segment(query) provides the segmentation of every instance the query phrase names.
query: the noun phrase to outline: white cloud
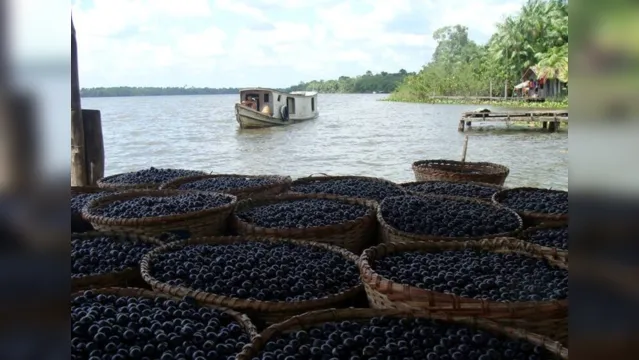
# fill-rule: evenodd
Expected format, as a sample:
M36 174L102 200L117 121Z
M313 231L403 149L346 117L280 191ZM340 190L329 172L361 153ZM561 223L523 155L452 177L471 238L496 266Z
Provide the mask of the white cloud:
M395 0L391 1L339 0L213 0L93 0L93 6L83 8L77 0L73 7L80 52L81 79L88 79L85 86L146 85L145 81L163 82L165 86L189 84L196 86L241 86L247 83L269 86L284 86L297 83L301 80L335 78L341 75L354 75L368 70L379 71L416 70L427 61L436 44L432 38L432 31L444 25L464 24L475 34L491 35L497 21L519 9L523 0L500 2L496 0ZM401 17L416 16L423 13L422 29L388 30L389 26ZM253 26L241 28L248 21Z

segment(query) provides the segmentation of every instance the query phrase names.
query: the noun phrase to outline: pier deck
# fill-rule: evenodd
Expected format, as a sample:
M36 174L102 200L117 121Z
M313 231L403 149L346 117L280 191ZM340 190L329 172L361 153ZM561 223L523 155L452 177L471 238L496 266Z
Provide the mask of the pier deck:
M507 124L514 122L541 123L543 129L547 129L551 132L557 131L562 123L568 123L568 110L543 110L541 111L520 111L498 112L491 112L473 111L463 113L459 123L458 130L462 132L471 127L473 121L486 122L503 122Z

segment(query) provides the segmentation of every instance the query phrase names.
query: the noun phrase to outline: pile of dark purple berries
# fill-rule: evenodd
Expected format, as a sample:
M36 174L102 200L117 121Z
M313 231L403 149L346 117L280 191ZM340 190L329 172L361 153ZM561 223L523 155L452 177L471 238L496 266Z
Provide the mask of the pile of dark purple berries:
M555 248L563 250L568 250L568 226L552 228L541 228L534 231L528 234L526 241L539 245L547 247Z
M321 193L337 195L381 201L387 197L403 195L406 193L397 185L381 181L377 181L373 179L357 178L348 178L346 179L336 179L324 180L318 179L317 181L298 184L294 185L291 189L292 192L305 193L309 194L316 193Z
M124 173L103 178L101 181L106 184L119 184L132 185L153 184L158 186L163 183L174 180L178 178L197 175L204 175L205 173L200 171L177 169L166 169L150 167L152 168L137 171Z
M152 360L193 359L197 360L218 359L232 359L250 339L242 327L227 314L216 310L200 307L188 299L177 301L160 298L150 299L146 298L99 294L88 291L81 295L73 298L71 304L71 359L83 360L120 359L145 359Z
M79 193L71 196L71 213L81 213L82 209L85 205L93 200L97 199L106 195L113 194L115 192L107 191L101 191L93 193Z
M128 239L125 240L107 236L101 236L86 239L72 236L71 247L71 277L75 278L119 272L131 267L138 267L142 257L153 248L153 244L143 242L138 240Z
M272 177L245 177L223 176L218 176L216 177L211 177L205 178L182 184L179 187L180 190L194 190L216 192L221 192L246 188L260 187L273 184L277 182L277 179Z
M520 224L518 216L507 209L497 207L491 204L457 199L413 196L390 197L383 201L380 207L383 219L391 226L402 231L415 234L445 237L474 237L505 233L517 230Z
M440 195L473 198L484 200L491 200L493 194L495 194L498 190L494 186L478 183L450 182L449 181L430 181L426 182L411 183L403 185L404 188L410 191L428 195Z
M251 223L260 227L271 228L303 228L323 226L338 224L365 216L369 211L368 207L358 204L350 204L334 200L322 199L302 199L296 200L284 201L262 206L255 207L244 211L238 212L237 216L244 221Z
M142 196L110 202L91 209L90 214L114 218L127 219L176 215L216 208L231 203L233 198L229 195L214 193L193 193L185 192L181 194L168 196Z
M545 260L514 253L499 253L467 249L465 250L434 252L405 252L391 255L375 260L373 267L378 274L395 282L433 291L457 295L461 297L504 302L561 300L568 298L568 271L553 266Z
M519 189L515 188L507 191L504 198L500 200L500 203L516 211L520 211L540 213L551 214L568 214L568 191L539 189L537 192L529 189Z
M356 264L335 253L317 247L287 243L253 242L241 242L225 245L202 244L186 246L176 251L161 253L151 263L150 275L160 281L175 286L182 286L219 295L265 301L299 301L316 299L339 293L356 286L359 282L359 274Z
M540 346L535 346L524 340L515 340L496 334L458 324L444 322L427 319L418 319L378 317L362 322L347 321L326 323L302 330L282 334L269 340L262 351L253 360L301 359L318 360L380 360L384 359L415 360L483 360L502 359L549 360L558 358Z

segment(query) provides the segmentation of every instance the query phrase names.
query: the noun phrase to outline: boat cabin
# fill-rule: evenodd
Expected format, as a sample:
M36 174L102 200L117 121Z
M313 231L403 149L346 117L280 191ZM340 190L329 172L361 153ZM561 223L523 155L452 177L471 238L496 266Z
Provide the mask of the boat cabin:
M242 89L240 92L240 98L241 104L263 114L267 114L277 119L304 120L315 118L318 114L317 93L313 92L299 91L288 93L281 92L273 89L259 88L253 88L249 89Z

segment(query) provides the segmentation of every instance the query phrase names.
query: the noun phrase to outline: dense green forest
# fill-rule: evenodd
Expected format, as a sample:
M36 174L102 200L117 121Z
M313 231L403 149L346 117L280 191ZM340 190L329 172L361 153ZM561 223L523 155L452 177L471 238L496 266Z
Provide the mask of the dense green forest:
M314 90L323 93L389 93L395 90L405 77L412 74L402 69L397 73L392 73L382 72L378 74L373 74L370 70L363 75L354 77L342 76L337 80L316 80L308 82L304 82L284 89L278 89L286 92L308 90ZM100 87L98 88L85 88L81 89L81 97L88 97L144 96L175 95L229 94L238 94L239 88L206 88L184 87Z
M505 84L509 92L517 84L528 67L536 65L544 72L555 76L564 82L568 82L568 5L566 0L529 0L516 15L507 18L497 26L497 30L486 44L480 45L468 38L468 28L462 25L450 26L439 29L432 35L438 44L431 60L415 76L408 76L388 99L398 101L429 101L430 96L503 96Z

